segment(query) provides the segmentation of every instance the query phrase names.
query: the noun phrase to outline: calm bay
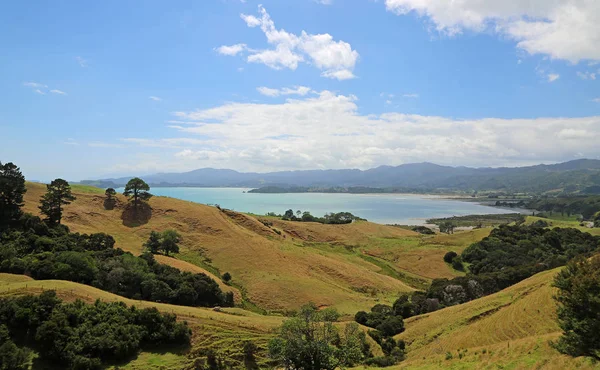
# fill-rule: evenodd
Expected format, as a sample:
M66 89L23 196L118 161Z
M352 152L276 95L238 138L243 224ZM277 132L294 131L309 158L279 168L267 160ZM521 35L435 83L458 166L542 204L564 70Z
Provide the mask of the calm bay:
M183 187L155 187L150 190L154 195L171 197L204 204L215 205L241 212L263 215L269 212L283 214L287 209L307 211L316 216L321 216L329 212L349 212L373 222L385 224L401 224L420 225L430 218L447 217L475 214L496 214L513 213L518 211L487 206L473 202L469 202L429 195L397 194L352 194L306 193L268 194L248 193L246 188L205 188Z

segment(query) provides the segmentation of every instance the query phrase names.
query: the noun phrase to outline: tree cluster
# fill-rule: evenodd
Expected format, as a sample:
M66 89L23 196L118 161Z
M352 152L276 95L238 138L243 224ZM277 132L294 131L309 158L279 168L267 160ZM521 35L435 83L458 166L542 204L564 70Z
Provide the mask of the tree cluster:
M539 272L564 265L570 260L578 256L588 256L600 248L600 238L573 228L558 228L550 229L534 226L515 226L503 225L491 231L489 236L473 244L464 250L460 256L453 256L451 260L453 267L457 259L469 263L469 273L465 276L448 279L434 279L426 294L428 298L437 299L442 307L466 302L504 289ZM452 252L449 252L443 259L448 260Z
M169 229L161 233L152 230L148 239L144 244L147 251L153 254L161 253L161 252L168 256L170 252L171 253L179 253L179 244L181 241L181 237L175 230Z
M89 234L70 233L66 227L49 227L37 217L25 214L22 218L22 225L20 229L13 228L0 235L0 241L4 247L0 250L0 271L28 275L36 279L61 279L91 285L116 294L130 298L192 306L233 306L233 298L230 293L224 294L214 280L204 274L193 274L156 262L152 254L148 253L138 257L122 250L114 248L115 241L111 236L103 233Z
M334 323L339 319L339 314L333 309L318 310L315 305L310 304L302 307L296 316L284 322L279 329L277 336L270 341L268 345L269 355L276 364L286 369L303 370L330 370L358 365L364 359L372 356L364 332L355 324L347 324L341 331Z
M18 348L14 343L21 343L34 348L43 361L65 369L101 369L103 363L119 361L131 358L141 349L147 349L159 346L184 346L190 343L191 332L186 323L177 323L175 315L161 313L155 308L138 309L133 306L129 307L122 302L109 303L98 301L90 305L78 300L72 303L63 303L56 295L54 291L46 291L38 296L24 296L17 298L0 299L0 363L6 364L7 359L17 366L4 368L11 369L20 369L19 365L29 361L26 350ZM12 357L8 358L2 349L8 347L14 350Z
M312 222L316 222L324 224L347 224L351 223L356 220L365 220L357 216L356 216L349 212L329 213L326 214L322 217L316 217L312 215L308 211L302 212L298 210L295 215L293 209L288 209L281 218L287 221Z
M532 201L527 204L527 208L549 213L558 213L569 216L574 215L581 215L584 220L592 220L593 216L598 212L600 212L600 196L573 196L569 197L543 197Z
M360 311L355 314L355 322L374 329L367 331L372 339L380 345L384 354L384 358L374 358L369 360L367 364L379 366L390 366L404 359L404 355L405 345L403 341L397 341L392 337L404 331L403 312L393 307L382 304L377 304L371 308L371 312Z
M554 297L558 304L557 312L559 324L564 333L554 345L561 352L573 356L589 356L600 361L600 255L591 259L579 258L569 263L555 278L554 285L558 289L558 293Z

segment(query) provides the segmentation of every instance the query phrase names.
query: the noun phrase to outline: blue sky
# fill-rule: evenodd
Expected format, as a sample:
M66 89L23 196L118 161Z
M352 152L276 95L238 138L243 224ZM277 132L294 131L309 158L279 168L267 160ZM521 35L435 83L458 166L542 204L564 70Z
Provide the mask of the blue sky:
M333 168L362 168L425 161L451 165L494 166L558 162L582 157L600 158L600 23L600 3L580 0L526 1L467 0L453 3L440 0L300 0L278 1L205 0L201 1L5 2L0 6L0 82L0 129L2 133L0 160L18 163L28 178L44 180L61 177L73 180L99 177L189 170L203 167L230 168L242 171Z

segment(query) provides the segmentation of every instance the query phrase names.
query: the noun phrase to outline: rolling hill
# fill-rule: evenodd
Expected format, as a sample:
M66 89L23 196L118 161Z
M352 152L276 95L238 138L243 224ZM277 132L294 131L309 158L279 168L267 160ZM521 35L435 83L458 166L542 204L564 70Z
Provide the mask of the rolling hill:
M363 187L384 188L389 191L500 191L541 193L550 191L585 192L596 192L600 182L600 160L581 159L557 164L509 168L476 168L443 166L430 163L417 163L394 166L383 166L363 171L355 169L287 171L264 173L243 173L231 170L206 168L183 173L162 173L146 175L142 177L152 186L256 187L273 186L287 187L291 186L324 188L339 187ZM122 187L131 177L96 180L85 180L81 183L107 187Z
M450 235L423 236L401 228L364 222L341 225L290 222L272 218L258 217L165 197L153 197L150 201L153 216L145 223L134 225L121 218L125 199L119 195L117 208L107 211L103 206L103 190L94 187L75 185L73 190L78 199L66 207L64 222L74 232L107 232L115 237L119 247L138 255L150 231L174 228L183 235L182 252L172 257L158 256L159 261L183 270L207 273L220 282L221 288L235 292L237 307L214 310L131 300L85 285L59 280L32 280L25 276L0 274L0 296L34 293L53 288L65 300L82 299L88 302L100 299L157 308L163 311L176 313L180 319L188 321L194 332L191 350L180 353L142 353L122 369L179 369L190 365L192 360L212 349L229 358L240 358L244 340L251 340L263 349L283 319L280 315L311 301L322 307L335 307L344 314L342 319L348 323L356 311L368 309L376 303L391 303L399 293L424 287L435 278L461 275L442 260L447 250L461 251L470 244L486 236L491 229L487 228L460 232ZM407 359L395 367L399 369L529 369L600 368L600 366L582 358L573 359L559 354L548 343L560 334L555 318L552 282L556 269L543 272L495 294L463 304L406 319L406 331L395 338L406 340L408 350ZM42 184L27 183L25 211L36 213L39 198L45 189ZM225 270L234 275L231 286L221 283L219 277ZM556 224L573 226L577 222L565 220ZM262 351L258 363L266 361Z

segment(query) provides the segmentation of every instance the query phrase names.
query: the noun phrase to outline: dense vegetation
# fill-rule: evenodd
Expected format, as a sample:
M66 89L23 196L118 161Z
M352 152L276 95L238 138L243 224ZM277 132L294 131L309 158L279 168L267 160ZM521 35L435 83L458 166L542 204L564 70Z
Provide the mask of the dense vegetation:
M126 297L130 298L192 306L233 306L233 293L224 294L215 281L206 275L183 272L175 268L157 263L152 254L146 253L139 257L114 248L115 241L110 235L99 233L89 235L69 232L68 228L60 224L62 213L62 205L75 199L71 194L70 187L66 181L58 179L48 185L48 190L42 199L47 201L47 219L43 222L39 217L21 213L22 195L25 191L24 180L18 168L7 165L3 167L0 179L3 189L1 195L2 202L9 205L10 212L6 212L0 230L0 271L18 274L25 274L37 279L56 279L72 281L89 285ZM169 231L162 234L161 247L167 252L176 251L179 237L175 232Z
M92 305L77 301L70 303L64 303L58 299L53 291L47 291L38 296L24 296L17 298L0 299L0 369L24 369L29 367L29 352L16 344L25 345L36 350L41 360L65 369L100 369L103 363L129 359L141 349L152 349L158 346L189 345L191 332L186 323L177 323L175 315L161 313L154 308L139 309L127 306L121 302L108 303L99 301Z
M571 197L545 197L533 200L527 204L527 208L533 209L547 213L557 213L568 216L575 215L580 215L585 220L594 220L600 212L600 196L573 196Z
M557 313L560 326L564 333L555 344L556 348L563 353L573 356L590 356L600 361L600 255L590 259L580 258L569 263L555 278L554 286L558 288L558 293L555 298L559 305Z
M144 246L149 253L156 254L161 252L168 256L170 252L175 253L179 253L179 244L181 240L181 237L175 230L169 229L160 233L155 231L151 231L150 235Z
M444 260L457 269L461 269L464 261L469 264L469 273L465 276L448 279L434 279L427 291L401 295L392 306L375 305L370 312L358 312L354 318L357 322L376 329L384 335L388 326L382 327L389 320L401 320L412 316L435 311L441 308L463 303L501 290L542 271L564 265L573 258L589 256L600 248L600 238L573 228L562 228L549 229L533 226L513 226L503 225L491 231L489 236L465 249L461 255L451 251L444 256ZM399 333L403 328L396 324L395 330L386 333L390 335ZM574 270L570 267L566 271ZM600 289L598 285L594 289Z
M405 345L403 341L397 341L392 337L404 331L403 313L390 306L382 304L378 304L373 306L370 312L360 311L355 314L355 321L363 325L373 328L373 330L369 330L368 333L374 341L380 345L385 356L379 358L375 358L368 360L368 364L379 366L390 366L404 359L404 355Z
M89 235L69 232L65 226L49 227L37 217L25 214L20 219L21 227L13 227L0 235L0 271L18 274L25 274L37 279L62 279L90 285L129 298L193 306L233 306L233 298L231 294L224 294L215 281L204 274L194 274L187 272L182 272L175 268L157 263L152 254L147 253L137 257L120 249L114 248L115 241L110 235L99 233Z
M295 215L293 209L288 209L281 218L288 221L311 222L316 222L324 224L347 224L357 220L366 220L347 212L331 213L327 213L322 217L316 217L312 215L308 211L302 212L298 210Z
M363 331L355 324L347 324L341 332L334 324L339 318L337 311L330 309L319 310L313 303L302 307L296 316L285 321L280 328L276 337L270 341L268 347L270 356L276 364L282 366L286 369L309 370L332 370L339 368L351 367L359 364L364 359L372 356Z
M512 213L510 214L499 214L477 215L453 216L453 217L429 219L425 222L432 224L440 225L444 223L450 222L457 227L470 227L470 226L479 228L489 226L495 226L503 224L515 223L520 224L525 221L525 217L518 213Z

